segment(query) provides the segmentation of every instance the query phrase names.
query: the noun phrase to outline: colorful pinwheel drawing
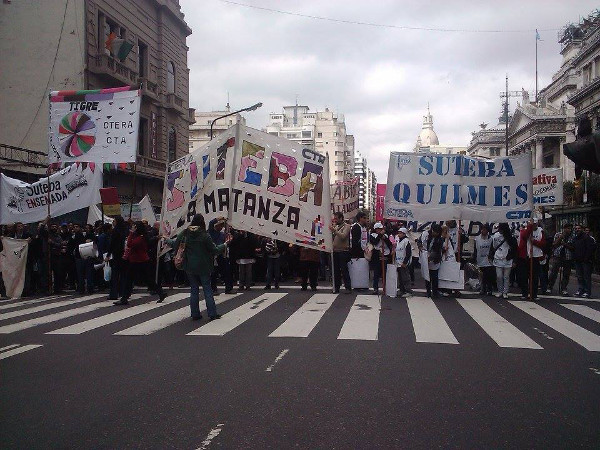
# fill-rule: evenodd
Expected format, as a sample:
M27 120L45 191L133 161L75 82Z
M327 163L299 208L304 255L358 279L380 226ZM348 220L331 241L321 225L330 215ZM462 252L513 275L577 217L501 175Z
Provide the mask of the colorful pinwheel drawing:
M59 139L61 143L61 149L64 154L70 157L78 157L88 152L93 146L95 142L95 125L92 119L85 114L79 111L75 111L68 114L62 118L59 127Z

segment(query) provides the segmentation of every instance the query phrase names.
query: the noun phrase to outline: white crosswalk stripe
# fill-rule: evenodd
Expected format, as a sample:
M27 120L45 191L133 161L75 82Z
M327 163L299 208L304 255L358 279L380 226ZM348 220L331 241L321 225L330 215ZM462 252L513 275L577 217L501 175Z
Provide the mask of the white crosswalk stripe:
M513 325L507 321L482 300L478 299L467 299L461 298L456 300L465 310L490 337L501 347L536 349L542 349L542 347Z
M69 295L60 295L62 296L48 297L42 298L25 301L19 301L15 303L7 304L0 305L0 310L13 309L11 308L25 307L29 306L33 304L37 304L45 302L49 302L53 300L57 300L63 298L69 297Z
M417 342L432 343L458 344L459 343L446 322L432 299L425 297L415 297L406 298Z
M355 300L338 336L338 339L359 340L378 340L378 335L380 308L380 299L375 295L357 295Z
M600 337L578 325L577 325L550 311L534 303L526 301L510 301L510 303L536 319L587 349L591 351L600 351Z
M148 335L174 324L190 318L190 309L189 305L184 307L139 324L118 332L114 335ZM215 298L215 303L218 305L227 301L240 295L239 292L235 294L222 294ZM205 306L201 310L201 314L207 310Z
M71 299L38 306L21 310L4 313L0 314L0 320L6 320L12 318L36 313L71 305L81 303L92 300L100 298L105 296L105 294L96 294L79 298L75 298Z
M7 325L0 326L0 334L8 334L45 324L50 323L67 318L105 308L115 308L111 301L103 301L100 302L73 309L63 311L45 316L39 317ZM137 299L145 296L141 294L135 294L131 296L131 300Z
M594 309L590 307L584 305L572 304L562 304L562 306L567 308L587 318L600 323L600 311Z
M0 360L5 359L34 349L44 346L40 344L29 344L31 345L18 346L14 348L11 350L0 353Z
M124 319L171 304L189 296L187 293L179 293L166 297L162 303L152 302L126 308L106 315L69 326L48 332L45 334L81 334Z
M287 294L285 293L267 293L261 295L228 313L224 315L221 319L213 321L187 334L189 335L201 335L222 336L231 331L240 325L276 302Z
M8 350L12 348L18 347L21 344L14 344L10 345L0 348L0 352Z
M306 302L280 326L268 336L273 337L307 337L321 319L325 313L333 303L338 294L315 294Z

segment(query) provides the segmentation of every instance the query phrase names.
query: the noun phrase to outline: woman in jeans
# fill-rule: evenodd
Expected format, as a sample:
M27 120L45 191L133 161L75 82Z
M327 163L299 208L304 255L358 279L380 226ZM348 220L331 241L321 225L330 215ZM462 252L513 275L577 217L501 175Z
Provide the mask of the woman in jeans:
M217 312L211 285L211 275L214 268L214 257L224 252L231 239L228 235L224 244L215 245L207 232L204 217L200 214L196 214L193 218L190 226L180 233L176 239L166 239L166 244L170 246L176 251L181 243L185 243L183 269L186 273L190 283L190 307L192 320L198 320L202 318L199 306L199 287L202 286L210 322L221 317Z
M510 273L513 266L513 261L507 259L510 247L515 242L507 222L498 224L498 231L493 235L490 252L491 259L496 271L497 285L498 291L495 296L498 298L502 297L508 300L508 293L510 285Z

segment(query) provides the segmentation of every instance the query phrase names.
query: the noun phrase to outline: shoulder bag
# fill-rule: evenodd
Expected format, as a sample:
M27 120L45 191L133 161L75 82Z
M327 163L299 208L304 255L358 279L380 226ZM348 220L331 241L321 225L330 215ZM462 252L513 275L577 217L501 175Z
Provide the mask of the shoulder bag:
M175 267L178 270L183 270L184 258L185 260L186 241L187 233L184 232L184 236L179 246L175 256L173 260Z

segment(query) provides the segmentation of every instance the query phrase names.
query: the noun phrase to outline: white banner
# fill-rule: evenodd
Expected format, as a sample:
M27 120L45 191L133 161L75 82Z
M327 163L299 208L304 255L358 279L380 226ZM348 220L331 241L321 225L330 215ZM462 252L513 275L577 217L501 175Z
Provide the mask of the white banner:
M153 209L150 198L147 193L138 204L140 212L141 218L140 220L146 220L150 226L153 226L156 221L156 216Z
M292 141L274 136L248 127L239 126L239 134L236 140L232 178L231 203L229 210L229 223L235 228L302 246L328 251L332 251L332 236L329 230L331 219L329 168L327 156L305 148Z
M333 213L338 212L342 212L346 220L354 220L358 212L359 206L359 191L358 186L359 180L357 176L351 180L343 181L337 181L330 186L332 196L331 201Z
M545 168L541 169L533 169L533 195L534 205L539 206L563 205L563 172L562 168Z
M12 238L2 237L3 250L0 254L0 268L3 280L6 290L6 295L10 298L20 298L24 287L28 249L28 240L16 239Z
M169 164L166 183L165 198L161 215L161 233L170 236L174 236L187 227L196 213L201 213L204 217L207 225L214 218L228 216L228 207L230 194L232 157L227 155L233 153L235 142L235 127L232 127L194 152Z
M110 89L81 91L53 91L50 95L49 152L49 163L79 161L83 162L108 163L136 162L140 109L140 91L123 87Z
M511 157L502 157L491 159L469 157L462 155L419 154L413 153L391 153L384 212L385 218L423 221L456 219L457 220L476 220L484 222L505 222L513 220L523 220L530 217L533 205L531 155L527 154Z
M36 183L30 184L8 177L2 174L0 180L0 224L7 224L17 222L30 223L44 220L48 215L49 208L51 217L59 216L101 202L99 190L102 186L102 169L101 165L78 163L63 169L47 178L43 178Z

